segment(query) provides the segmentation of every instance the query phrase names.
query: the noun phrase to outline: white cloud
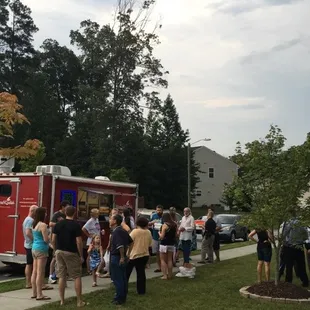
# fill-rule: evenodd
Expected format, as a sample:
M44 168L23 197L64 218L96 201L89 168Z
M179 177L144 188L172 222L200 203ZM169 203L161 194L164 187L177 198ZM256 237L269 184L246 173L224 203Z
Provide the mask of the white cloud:
M291 143L300 143L305 136L308 121L306 116L310 113L309 101L310 97L309 83L310 75L310 38L308 33L309 25L310 0L158 0L153 16L154 23L161 18L162 28L159 33L162 44L155 50L166 69L170 71L168 91L163 91L163 95L169 91L175 100L183 126L190 129L193 140L197 140L206 136L212 138L210 146L219 152L228 155L233 152L236 141L246 142L264 136L270 123L280 124ZM36 37L36 46L40 45L45 38L51 37L56 39L62 44L69 44L69 33L71 29L77 29L81 20L91 19L102 24L111 22L113 11L113 0L104 1L94 0L89 1L77 0L23 0L33 11L33 16L41 31Z

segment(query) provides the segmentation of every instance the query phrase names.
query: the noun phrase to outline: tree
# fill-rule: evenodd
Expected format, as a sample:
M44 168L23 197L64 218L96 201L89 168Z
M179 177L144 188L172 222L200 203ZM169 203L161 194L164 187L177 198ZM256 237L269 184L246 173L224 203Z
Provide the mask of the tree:
M146 137L149 150L149 174L147 182L144 183L148 191L147 196L152 198L153 203L159 202L164 205L173 204L180 207L186 206L187 196L187 152L186 143L189 139L189 135L188 131L183 130L181 125L179 119L172 97L169 95L158 110L150 111L147 123L146 132ZM192 190L196 187L197 180L196 175L199 168L191 157Z
M79 49L83 72L80 89L80 95L85 103L84 111L73 111L74 117L80 118L79 113L87 114L92 126L86 125L89 129L91 152L91 174L97 174L103 172L108 175L110 170L125 167L133 181L138 182L141 174L136 175L134 171L141 171L141 165L134 160L136 151L141 155L145 147L141 144L143 140L145 122L140 106L142 102L150 106L154 93L149 89L161 87L166 87L165 72L160 62L153 54L154 47L159 43L157 35L153 32L146 32L147 19L155 1L144 1L142 7L136 7L135 1L119 0L114 24L101 26L97 23L87 20L82 22L79 30L71 31L70 38L73 45Z
M68 155L63 150L64 147L63 142L69 135L72 115L72 111L78 108L80 104L80 100L78 88L80 79L82 72L81 66L78 58L71 50L64 46L60 46L56 40L46 39L34 58L34 62L36 66L29 74L23 97L23 103L25 107L25 111L31 123L31 127L29 127L20 134L24 137L31 137L36 135L38 139L44 141L47 155L45 161L51 163L58 161L64 161Z
M250 227L267 229L271 232L272 238L272 243L275 251L276 261L276 285L279 280L279 273L280 249L283 243L285 237L280 229L282 224L288 221L293 217L297 217L302 218L307 212L308 207L300 205L300 199L309 188L310 175L309 170L310 141L309 136L304 144L300 146L295 146L285 150L285 138L279 128L275 126L271 126L270 131L263 140L257 140L246 144L244 152L239 145L237 156L240 160L238 164L243 168L242 173L239 178L235 179L229 188L234 195L235 205L245 205L250 209L250 213L246 216L244 220Z
M21 166L21 171L24 172L33 172L37 169L35 168L40 165L46 156L44 144L40 141L39 140L39 145L36 145L36 154L31 157L18 161ZM34 149L34 145L33 145L29 147L31 148L29 149Z
M128 176L128 172L126 168L123 167L119 169L112 169L110 173L110 180L112 181L125 182L129 183L130 181L129 177Z
M35 52L32 44L33 38L33 34L38 31L31 17L31 11L29 7L23 5L21 1L17 0L3 1L0 2L0 8L2 9L0 23L0 47L0 91L8 91L19 95L28 76L28 72L27 68L31 65L33 56ZM9 13L13 17L9 19Z
M13 139L13 126L20 124L28 123L28 119L19 111L23 108L19 103L18 105L17 97L8 93L0 93L0 137L1 145L4 145L7 139ZM0 147L0 152L2 156L10 158L17 158L24 159L35 155L40 147L40 141L35 139L36 140L28 140L24 145L20 145L12 147Z

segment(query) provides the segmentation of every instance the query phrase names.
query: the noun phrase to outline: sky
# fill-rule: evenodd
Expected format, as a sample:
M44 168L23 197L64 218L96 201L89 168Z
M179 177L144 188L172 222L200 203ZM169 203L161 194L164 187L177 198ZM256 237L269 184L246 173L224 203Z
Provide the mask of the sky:
M211 142L200 142L196 145L204 145L225 156L233 155L237 140L243 144L263 137L267 134L271 124L280 126L287 139L287 146L301 144L310 130L307 123L310 115L310 36L308 30L310 26L310 0L158 0L152 15L152 22L160 21L162 27L158 32L161 43L155 50L156 56L160 58L165 69L171 72L168 76L169 88L162 91L162 97L170 93L174 99L183 128L189 129L192 143L205 138L211 139ZM60 44L70 45L69 31L78 29L81 20L90 19L103 25L110 23L117 0L22 0L32 9L34 21L40 30L35 36L35 44L38 48L47 37L58 40Z

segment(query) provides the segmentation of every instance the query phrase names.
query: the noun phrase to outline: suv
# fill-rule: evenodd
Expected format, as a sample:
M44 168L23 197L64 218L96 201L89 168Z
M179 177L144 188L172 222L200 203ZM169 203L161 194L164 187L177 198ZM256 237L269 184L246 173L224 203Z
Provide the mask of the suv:
M238 239L243 239L244 241L248 241L248 235L249 231L247 227L238 224L238 221L240 221L241 217L240 215L226 214L220 214L216 216L216 220L217 220L221 223L222 227L222 229L219 233L221 241L225 241L234 242Z

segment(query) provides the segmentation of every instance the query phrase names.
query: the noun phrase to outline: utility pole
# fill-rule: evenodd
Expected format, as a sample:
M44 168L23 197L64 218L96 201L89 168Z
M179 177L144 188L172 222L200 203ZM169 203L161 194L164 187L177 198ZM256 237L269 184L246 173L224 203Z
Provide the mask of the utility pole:
M191 208L192 207L191 204L191 145L192 144L188 143L187 150L187 168L188 178L187 182L188 180L188 202L187 207Z

